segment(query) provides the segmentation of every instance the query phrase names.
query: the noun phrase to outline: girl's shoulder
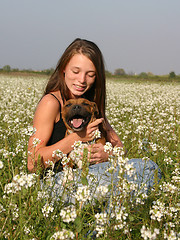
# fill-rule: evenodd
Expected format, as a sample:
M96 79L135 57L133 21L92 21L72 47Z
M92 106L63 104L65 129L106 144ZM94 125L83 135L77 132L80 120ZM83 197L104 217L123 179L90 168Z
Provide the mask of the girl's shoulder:
M38 104L36 110L36 115L37 113L45 115L48 114L48 115L50 114L55 115L59 112L60 106L60 104L56 98L51 94L46 94L46 95L42 97L42 98Z
M51 93L44 95L46 96L43 96L39 103L39 104L44 105L51 107L60 108L58 107L63 106L63 103L60 95L57 91L55 92L49 92Z

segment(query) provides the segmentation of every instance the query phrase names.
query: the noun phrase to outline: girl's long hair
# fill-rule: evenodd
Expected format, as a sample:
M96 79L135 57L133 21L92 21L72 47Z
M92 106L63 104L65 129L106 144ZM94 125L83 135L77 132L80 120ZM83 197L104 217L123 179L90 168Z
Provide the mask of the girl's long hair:
M69 90L66 85L64 77L64 70L72 57L76 54L82 54L89 58L90 59L94 65L96 70L96 76L95 81L91 88L82 96L89 100L96 102L97 106L99 110L99 117L103 117L105 119L106 91L105 75L105 71L104 62L102 54L100 50L96 44L88 40L77 38L68 46L59 60L56 67L47 84L44 94L45 95L53 91L57 91L60 90L60 92L64 101L68 100L70 98L70 94Z

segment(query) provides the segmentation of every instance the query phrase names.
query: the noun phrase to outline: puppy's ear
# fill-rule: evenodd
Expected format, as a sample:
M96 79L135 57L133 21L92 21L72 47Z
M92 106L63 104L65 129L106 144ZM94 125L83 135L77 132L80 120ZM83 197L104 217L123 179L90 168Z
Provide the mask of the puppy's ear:
M94 101L93 103L93 111L95 116L97 117L99 115L99 111L96 103Z

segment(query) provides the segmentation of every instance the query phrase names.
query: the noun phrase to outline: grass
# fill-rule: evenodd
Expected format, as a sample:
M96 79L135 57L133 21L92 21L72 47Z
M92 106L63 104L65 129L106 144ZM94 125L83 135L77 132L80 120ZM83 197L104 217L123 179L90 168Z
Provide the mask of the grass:
M75 192L73 179L60 175L58 179L60 182L65 181L65 185L60 184L58 188L54 181L53 174L50 170L47 177L42 180L38 174L30 174L27 170L27 141L32 132L32 120L36 106L41 96L47 80L45 76L27 75L18 76L0 74L0 80L1 84L0 93L1 104L0 109L0 133L1 137L0 152L0 239L92 239L90 235L96 230L97 239L180 239L180 198L179 194L180 184L180 107L180 84L176 82L143 81L120 79L107 79L107 105L106 112L109 121L120 137L128 151L126 158L120 157L115 152L111 159L108 170L113 180L106 186L99 186L94 177L91 181L88 170L85 166L81 176L78 171L73 173L75 178L80 179ZM148 195L139 191L136 186L127 182L123 176L127 171L127 159L136 158L150 159L157 163L162 172L162 178L159 184L155 180L156 184ZM121 162L121 171L117 185L113 185L114 164ZM68 203L64 200L71 195L75 200ZM116 186L121 194L115 194ZM84 162L87 157L84 153ZM70 177L70 171L66 176Z

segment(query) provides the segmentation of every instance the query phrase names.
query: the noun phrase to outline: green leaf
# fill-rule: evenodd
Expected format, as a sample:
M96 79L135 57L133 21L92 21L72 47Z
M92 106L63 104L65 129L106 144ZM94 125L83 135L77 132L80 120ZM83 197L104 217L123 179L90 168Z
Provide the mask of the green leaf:
M76 229L77 232L80 233L82 229L83 225L81 217L77 217L74 222Z
M134 220L134 218L131 214L129 217L130 222L133 222Z
M81 178L82 184L88 186L88 182L87 178L82 176Z

